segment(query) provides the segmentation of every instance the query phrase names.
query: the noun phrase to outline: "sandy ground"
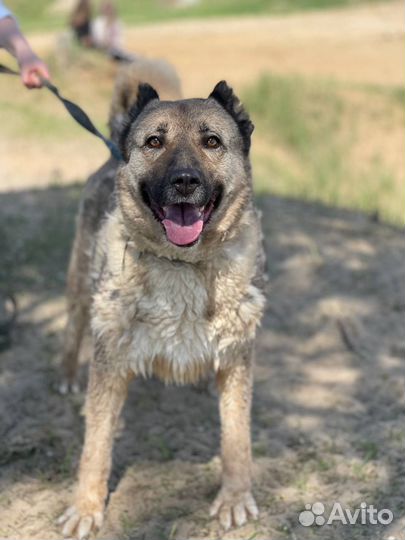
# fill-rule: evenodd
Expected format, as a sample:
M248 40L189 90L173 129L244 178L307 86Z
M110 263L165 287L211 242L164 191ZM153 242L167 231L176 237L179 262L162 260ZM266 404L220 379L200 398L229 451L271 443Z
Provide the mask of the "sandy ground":
M404 242L402 233L354 213L265 196L258 201L263 211L269 276L268 306L258 338L252 430L254 455L255 494L261 509L260 521L225 534L206 515L219 484L217 397L212 384L198 388L163 387L158 381L135 381L124 414L124 426L117 440L106 524L98 537L104 539L158 540L162 539L257 540L405 540L404 393ZM68 242L57 249L65 254L60 258L50 249L40 264L33 263L23 271L36 285L25 286L20 274L15 276L20 313L12 348L0 354L0 539L60 539L54 520L70 501L83 435L82 394L63 398L54 390L59 378L58 353L64 320L63 281ZM318 14L242 21L170 24L130 31L128 39L139 52L168 57L178 65L186 95L206 93L217 79L224 77L241 86L267 69L318 74L356 81L396 84L403 83L403 3L397 3ZM104 153L89 150L95 146L91 138L88 143L75 142L74 177L68 147L59 149L65 189L31 189L49 183L46 172L38 185L37 158L49 166L49 155L38 158L38 148L24 149L25 163L20 162L18 184L5 185L7 161L2 158L0 212L14 227L24 218L23 235L42 237L45 212L61 212L69 205L68 228L70 232L75 204L69 182L98 165ZM303 527L297 519L306 504L323 502L327 514L335 501L354 511L362 502L392 511L395 519L391 525L331 525ZM6 141L0 140L0 153L7 156ZM81 380L86 379L85 354Z
M405 83L403 5L401 1L396 0L389 2L378 3L347 9L336 9L279 16L244 17L214 20L185 20L127 28L125 34L125 45L129 50L151 57L163 57L173 62L178 69L182 80L186 97L204 96L219 79L224 78L239 86L255 80L263 71L270 70L282 73L296 73L334 77L346 81L393 85L400 85ZM45 52L54 44L55 35L32 36L36 48Z
M392 85L403 85L405 81L404 50L403 4L399 1L347 10L328 10L324 12L299 14L280 17L261 17L238 19L226 21L184 22L129 30L127 38L130 48L147 56L165 56L178 67L183 82L185 96L206 95L217 81L225 78L239 88L254 81L262 72L291 73L329 77L344 81Z
M258 338L253 411L253 434L255 493L262 512L258 522L224 534L206 513L218 487L220 470L218 455L219 429L214 385L198 388L165 387L157 381L135 381L124 414L124 425L116 444L107 520L99 539L217 539L306 540L405 539L404 486L404 347L403 333L405 265L403 260L404 240L401 232L373 223L361 215L303 203L267 197L258 200L263 212L269 275L268 307ZM80 415L84 395L61 397L54 389L59 377L58 352L64 317L64 306L60 288L51 288L46 283L19 293L21 313L12 348L0 354L0 465L0 539L57 539L59 532L53 521L70 501L83 435L83 420ZM392 511L396 519L391 526L381 527L374 525L303 527L297 520L306 503L323 502L328 512L335 501L354 511L362 502ZM38 214L44 201L61 210L69 193L35 191L0 198L0 205L13 215L23 212L32 216L31 228L42 227ZM51 272L64 272L58 262Z

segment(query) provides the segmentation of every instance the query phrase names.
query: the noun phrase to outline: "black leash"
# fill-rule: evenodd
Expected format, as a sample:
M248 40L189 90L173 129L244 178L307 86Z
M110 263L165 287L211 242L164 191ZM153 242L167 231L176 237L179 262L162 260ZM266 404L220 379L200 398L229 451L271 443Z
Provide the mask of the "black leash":
M76 104L61 96L57 87L52 84L49 80L40 77L41 83L53 93L63 104L69 113L74 119L78 123L84 128L102 140L108 148L115 159L119 161L123 160L120 150L114 142L104 136L94 125L87 114ZM19 76L20 73L5 66L0 63L0 73Z

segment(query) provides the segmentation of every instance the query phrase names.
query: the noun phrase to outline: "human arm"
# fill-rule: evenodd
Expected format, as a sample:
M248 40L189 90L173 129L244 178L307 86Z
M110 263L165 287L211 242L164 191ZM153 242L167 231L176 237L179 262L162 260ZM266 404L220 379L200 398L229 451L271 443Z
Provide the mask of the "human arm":
M41 78L49 79L49 73L46 65L34 52L24 36L21 32L17 23L13 16L7 12L5 16L1 17L1 13L5 13L0 3L2 10L0 13L0 48L4 48L17 59L20 68L22 81L27 88L40 88L42 84Z

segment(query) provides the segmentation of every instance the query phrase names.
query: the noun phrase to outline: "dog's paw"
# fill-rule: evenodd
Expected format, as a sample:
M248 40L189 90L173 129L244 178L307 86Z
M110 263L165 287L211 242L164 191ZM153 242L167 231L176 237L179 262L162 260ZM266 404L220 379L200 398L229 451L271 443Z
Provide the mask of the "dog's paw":
M258 518L259 512L255 501L252 495L249 491L245 491L236 493L225 488L222 488L216 498L210 509L210 517L218 516L219 521L223 528L226 530L230 529L232 525L239 526L237 527L244 525L250 517L254 519Z
M61 395L66 395L70 393L74 394L78 394L80 391L80 387L78 383L76 381L70 382L66 380L64 380L58 385L58 390Z
M101 528L103 521L103 511L82 512L75 506L71 506L58 518L57 523L63 526L62 532L63 538L69 538L73 537L79 540L83 540L87 538L93 530Z

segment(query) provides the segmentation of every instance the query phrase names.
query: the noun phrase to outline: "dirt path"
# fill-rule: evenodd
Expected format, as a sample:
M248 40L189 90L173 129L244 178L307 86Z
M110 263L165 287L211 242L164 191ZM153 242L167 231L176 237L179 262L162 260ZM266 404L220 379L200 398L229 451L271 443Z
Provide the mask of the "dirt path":
M107 521L98 538L145 540L175 539L340 540L405 540L403 464L404 357L403 320L405 305L403 286L405 275L403 234L351 213L282 199L263 198L258 201L263 210L270 279L268 306L258 340L255 395L253 409L253 444L255 460L255 492L262 511L259 522L225 534L206 515L218 485L219 477L217 408L214 388L167 388L155 381L138 381L133 384L125 411L125 427L117 440ZM47 258L34 258L14 278L20 284L19 295L21 314L12 349L0 354L0 475L0 537L11 539L57 539L59 534L53 522L70 499L82 441L83 422L80 415L84 395L62 398L53 389L58 379L57 355L64 315L62 291L54 276L63 275L65 259L55 248L46 250ZM45 231L41 214L54 210L56 216L68 207L71 221L78 191L65 188L1 196L0 207L11 220L22 214L30 217L24 229L30 243L36 247ZM396 520L390 528L373 525L302 527L297 518L307 503L322 502L329 509L335 501L354 511L362 502L393 511ZM48 233L58 237L67 226L56 222ZM35 286L23 286L28 277L38 276ZM59 250L68 251L66 242Z

